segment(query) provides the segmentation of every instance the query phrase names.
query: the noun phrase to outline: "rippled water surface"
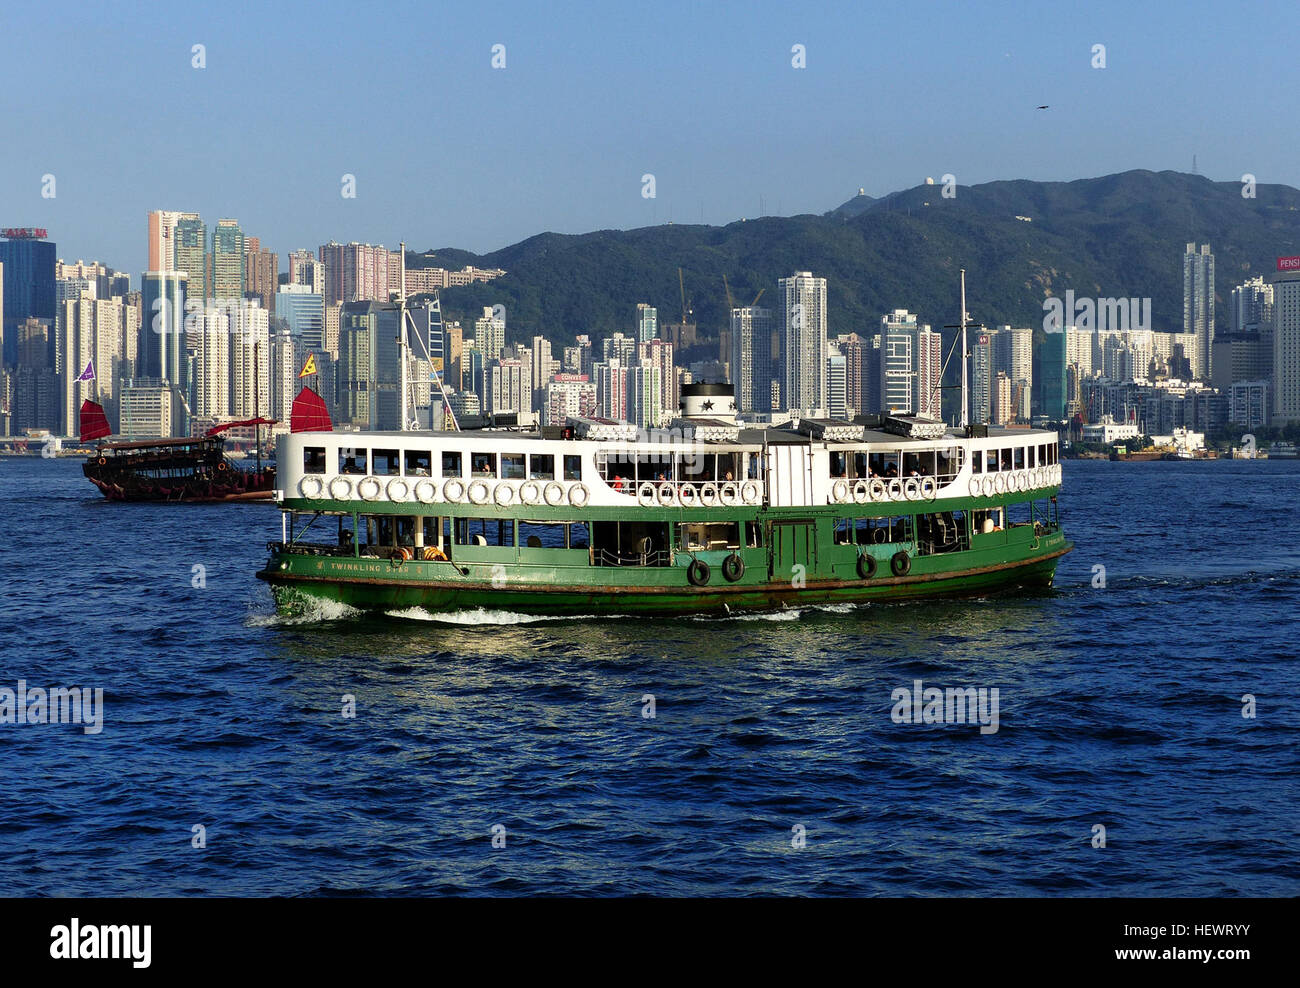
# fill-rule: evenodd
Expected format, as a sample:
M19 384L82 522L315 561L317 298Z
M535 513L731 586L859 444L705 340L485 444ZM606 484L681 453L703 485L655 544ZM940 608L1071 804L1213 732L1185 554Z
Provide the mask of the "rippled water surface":
M473 894L1294 895L1300 892L1300 672L1294 633L1300 581L1297 463L1066 463L1062 515L1077 550L1062 562L1055 591L1038 597L802 611L725 619L531 620L516 614L359 616L340 609L297 620L278 619L255 573L281 526L271 506L122 506L101 500L72 460L0 459L4 585L0 685L103 687L105 729L90 737L73 725L0 724L0 894ZM928 685L999 688L1000 730L984 736L974 725L896 725L891 692L918 679ZM206 827L206 848L192 848L193 826ZM342 716L344 694L356 697L356 718ZM1244 694L1256 697L1256 717L1242 717ZM1097 824L1106 827L1106 847L1092 846Z

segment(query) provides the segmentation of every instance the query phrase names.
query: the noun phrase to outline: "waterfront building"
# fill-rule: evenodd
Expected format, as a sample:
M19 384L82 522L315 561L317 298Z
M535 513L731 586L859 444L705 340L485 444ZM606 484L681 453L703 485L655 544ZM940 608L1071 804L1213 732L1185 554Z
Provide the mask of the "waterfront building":
M782 393L788 410L805 410L822 409L826 406L827 310L827 279L813 276L811 272L803 271L778 281L782 302L784 327L783 384Z
M1215 260L1208 244L1201 244L1198 252L1196 243L1187 243L1183 260L1183 331L1196 337L1192 371L1196 378L1208 381L1211 377L1212 345L1215 328Z

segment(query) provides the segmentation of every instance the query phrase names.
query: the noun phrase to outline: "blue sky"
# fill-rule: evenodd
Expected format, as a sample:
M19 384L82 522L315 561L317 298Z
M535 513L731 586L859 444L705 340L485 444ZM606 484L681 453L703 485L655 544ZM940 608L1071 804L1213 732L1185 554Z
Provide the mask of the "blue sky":
M230 215L279 254L337 239L489 251L546 230L572 233L673 221L723 223L759 213L825 212L863 187L875 196L950 172L964 185L1009 178L1068 180L1136 168L1190 170L1194 153L1201 173L1217 180L1300 183L1293 99L1298 80L1294 3L967 3L829 4L668 2L652 3L317 3L9 5L0 14L0 86L4 140L0 163L0 226L47 226L64 259L100 259L137 277L145 264L147 210L198 210L209 223ZM356 175L356 199L339 195L344 173ZM1091 68L1093 44L1106 45L1106 69ZM791 67L794 44L805 45L807 68ZM194 44L206 47L206 68L191 67ZM645 173L655 175L656 199L641 196ZM506 68L490 66L495 44L505 45ZM55 175L55 198L40 195L45 174Z

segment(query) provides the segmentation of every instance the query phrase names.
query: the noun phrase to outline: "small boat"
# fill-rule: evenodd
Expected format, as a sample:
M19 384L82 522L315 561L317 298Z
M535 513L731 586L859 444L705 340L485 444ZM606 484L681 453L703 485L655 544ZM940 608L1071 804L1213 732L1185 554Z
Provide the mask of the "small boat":
M224 431L237 426L275 424L273 420L255 419L218 425L202 437L163 439L110 443L101 442L83 464L83 473L110 501L207 502L271 500L275 484L275 467L263 465L251 470L240 469L224 452ZM103 407L87 398L81 408L81 442L101 439L112 434Z

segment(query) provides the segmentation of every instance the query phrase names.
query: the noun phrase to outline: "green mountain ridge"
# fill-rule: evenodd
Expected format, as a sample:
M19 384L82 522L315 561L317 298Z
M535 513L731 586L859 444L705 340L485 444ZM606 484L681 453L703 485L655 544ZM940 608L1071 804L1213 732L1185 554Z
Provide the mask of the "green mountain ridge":
M1255 198L1243 198L1241 184L1180 173L1138 170L1071 182L999 181L957 188L955 198L943 198L941 185L922 185L875 199L861 195L826 213L741 220L723 226L669 225L571 235L543 233L482 256L449 247L413 257L413 263L504 268L508 274L492 282L448 289L441 293L446 316L460 319L468 332L482 306L505 305L510 340L540 334L560 344L583 332L597 337L632 330L638 301L657 306L661 324L680 320L679 266L701 337L715 336L728 320L722 276L727 275L736 304L747 304L763 288L762 304L777 305L777 279L805 269L827 279L829 333L876 333L882 313L905 307L936 328L958 319L958 269L967 269L967 306L973 319L989 324L1042 326L1044 298L1073 289L1078 297L1152 297L1153 329L1182 331L1182 256L1187 242L1210 243L1215 256L1219 327L1227 324L1226 301L1232 288L1249 277L1273 272L1275 256L1300 254L1300 191L1285 185L1256 185Z

